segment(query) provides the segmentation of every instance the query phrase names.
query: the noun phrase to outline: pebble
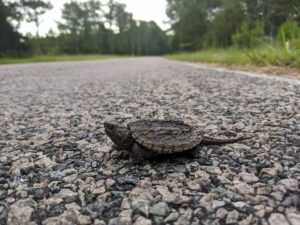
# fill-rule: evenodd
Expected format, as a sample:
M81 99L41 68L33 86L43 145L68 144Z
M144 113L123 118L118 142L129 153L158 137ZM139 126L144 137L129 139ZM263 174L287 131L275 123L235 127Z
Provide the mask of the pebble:
M179 216L179 213L175 212L173 212L169 214L170 215L166 217L164 221L166 223L172 222L177 220Z
M259 179L256 175L252 173L243 172L239 174L243 181L245 181L247 183L254 183L258 181Z
M54 197L52 198L46 199L44 202L45 205L51 206L55 206L60 204L64 201L63 200L62 198Z
M78 195L79 194L68 189L63 189L61 190L60 191L60 192L56 194L55 195L56 198L60 198L64 200L64 202L68 203L71 202L75 201Z
M34 210L29 202L25 200L20 200L10 206L10 209L8 215L7 221L7 225L19 225L28 224L30 221L32 213L33 215Z
M257 194L260 195L270 195L270 194L272 190L270 187L261 187L263 188L258 188L257 190Z
M213 202L212 200L212 208L215 209L221 207L225 205L225 202L223 201L214 200Z
M169 214L170 210L167 204L163 202L160 202L152 206L150 210L150 214L155 215L153 216L158 216L165 217Z
M299 190L299 182L295 179L290 178L288 179L284 179L279 181L278 184L280 184L284 185L286 189L291 191L295 191Z
M152 221L149 219L147 219L141 216L139 216L135 221L133 224L134 225L152 225Z
M226 220L226 224L233 224L237 223L238 219L239 219L239 215L238 211L234 210L232 211L230 211L227 216Z
M109 221L109 225L132 225L132 222L130 217L116 217L118 218L114 218Z
M131 205L132 209L140 213L144 216L148 218L149 216L149 208L150 202L148 200L140 199L134 199L131 203Z
M287 213L287 218L291 225L299 225L300 223L300 214L298 213L289 213L288 215Z
M189 225L192 217L192 210L190 209L186 209L184 213L180 215L178 219L174 224L177 225Z
M274 213L272 214L271 214L268 220L268 221L270 225L289 225L289 224L284 215L279 213Z
M223 219L228 215L228 211L227 210L223 208L219 208L216 212L216 217L222 219Z
M234 184L234 189L240 194L244 195L249 194L254 194L254 188L251 186L243 182L241 182L237 183L235 186Z

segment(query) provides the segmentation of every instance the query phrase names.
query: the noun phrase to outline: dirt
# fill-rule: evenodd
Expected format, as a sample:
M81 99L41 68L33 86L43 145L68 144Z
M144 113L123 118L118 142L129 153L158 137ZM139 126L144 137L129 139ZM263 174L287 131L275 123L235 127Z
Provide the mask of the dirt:
M261 66L243 65L245 66L237 65L229 65L213 63L199 63L202 65L209 66L207 67L221 68L225 68L229 69L236 70L251 72L259 73L269 75L274 75L283 77L296 79L300 79L300 69L294 68L285 67L273 66Z

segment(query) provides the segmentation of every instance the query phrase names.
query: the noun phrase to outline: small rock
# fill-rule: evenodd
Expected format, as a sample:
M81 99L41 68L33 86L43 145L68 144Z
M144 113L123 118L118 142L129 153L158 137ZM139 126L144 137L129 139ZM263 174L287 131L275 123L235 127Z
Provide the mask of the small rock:
M270 195L270 194L272 190L270 187L262 187L257 189L257 194L260 195Z
M199 179L194 179L196 180L189 181L187 184L189 189L199 191L201 191L201 180Z
M109 225L132 225L132 222L130 217L116 217L118 218L114 218L109 221Z
M92 223L92 221L90 217L85 215L79 214L77 217L77 223L80 225L87 225Z
M6 198L7 203L11 204L15 202L16 200L16 199L12 197L7 197L9 198Z
M44 201L45 205L51 206L55 206L58 205L63 202L63 199L55 197L54 197L47 199Z
M239 221L239 225L251 225L252 223L253 216L251 213L248 217L240 222Z
M106 225L105 221L97 219L95 219L94 224L95 225Z
M190 225L190 221L192 217L192 212L193 212L192 210L188 208L178 219L174 224L175 225Z
M216 213L216 217L222 219L223 219L227 216L228 212L227 210L223 208L219 208Z
M132 217L133 211L134 210L123 210L125 211L122 211L119 213L119 217Z
M268 221L270 225L289 225L289 224L284 215L279 213L274 213L272 214L271 214L268 220Z
M178 205L180 205L184 203L189 203L191 200L192 199L186 196L182 196L174 194L170 192L169 191L167 187L161 186L157 186L156 188L158 192L162 195L162 200L167 203L172 203Z
M164 222L164 218L157 216L153 216L152 221L154 224L159 225L164 225L165 223Z
M291 191L295 191L299 190L299 186L298 188L299 185L297 180L295 179L290 178L288 179L284 179L279 181L278 184L280 184L284 185L286 189Z
M258 181L260 179L256 176L254 175L256 174L251 173L243 172L241 173L240 174L240 175L243 181L245 181L247 183L254 183Z
M21 171L26 171L26 173L34 168L34 163L32 162L25 162L17 161L11 166L10 171L12 175L21 175Z
M214 174L218 175L222 174L222 172L219 167L213 166L201 166L200 168L204 170L205 171L210 174Z
M210 177L208 173L202 170L199 170L194 173L196 178L198 178L198 177L202 179L206 179L206 180L210 178L208 177Z
M267 174L271 176L275 176L277 173L277 169L273 167L274 168L264 168L261 170L261 174Z
M141 180L138 185L140 188L146 189L152 187L152 183L148 180L144 179L146 180Z
M175 212L171 212L173 213L170 213L168 217L165 218L164 223L167 223L172 222L177 220L179 216L179 213Z
M236 208L241 210L242 208L243 210L243 206L244 208L247 204L244 202L238 201L240 202L233 202L232 205Z
M296 194L292 194L294 195L291 195L285 198L285 199L281 204L282 206L289 207L300 207L300 196Z
M5 190L0 190L0 200L5 199L7 195L7 191Z
M34 210L30 204L25 200L20 200L10 206L10 209L8 215L7 221L7 225L19 225L28 224L31 218L31 216L34 211Z
M200 200L200 202L199 202L202 207L206 208L207 211L211 211L212 209L212 204L213 200L217 199L219 197L218 195L213 193L211 193L204 195Z
M150 215L151 214L155 216L159 216L164 217L168 215L170 211L170 210L168 206L165 202L160 202L151 207L150 211Z
M76 193L68 189L62 189L59 193L55 194L54 198L55 197L58 198L62 198L64 201L65 202L67 203L75 201L78 195L78 193Z
M74 182L77 178L78 177L77 174L72 174L72 175L64 177L62 180L65 184L66 183L70 184Z
M298 213L299 214L293 213L289 213L288 215L287 213L287 218L291 224L292 225L299 225L300 223L300 214Z
M139 216L136 220L133 225L152 225L152 221L141 216Z
M106 189L108 189L114 185L115 184L115 180L111 179L108 179L105 181Z
M132 209L139 212L143 215L148 218L149 214L149 208L150 202L148 200L142 199L136 199L132 201L131 205Z
M214 200L212 203L212 208L215 209L221 207L225 205L225 202L223 201Z
M254 194L254 188L246 183L242 182L240 182L235 185L234 186L235 190L240 194L244 195L249 194Z
M233 224L237 223L238 219L239 219L239 215L238 211L234 210L232 212L231 210L227 216L226 220L226 224Z
M271 195L273 197L278 201L282 201L283 199L283 194L280 192L272 192Z
M43 155L42 158L38 159L40 160L35 161L35 167L42 168L49 168L55 165L56 163L46 156Z
M124 198L121 204L121 209L130 209L130 203L128 198Z

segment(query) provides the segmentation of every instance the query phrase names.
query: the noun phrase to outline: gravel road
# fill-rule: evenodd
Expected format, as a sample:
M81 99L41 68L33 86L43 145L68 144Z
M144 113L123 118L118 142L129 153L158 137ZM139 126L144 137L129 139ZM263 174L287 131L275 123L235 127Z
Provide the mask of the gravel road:
M219 224L300 225L300 215L300 83L295 80L276 79L208 69L155 58L120 59L101 61L51 63L0 66L0 224L19 225L94 224L127 225L174 224L178 225ZM103 120L115 120L125 124L138 118L179 119L204 129L207 135L225 137L227 129L238 133L255 133L255 138L237 143L220 146L215 145L198 147L193 153L183 156L144 162L140 164L133 163L126 152L115 150L104 132Z

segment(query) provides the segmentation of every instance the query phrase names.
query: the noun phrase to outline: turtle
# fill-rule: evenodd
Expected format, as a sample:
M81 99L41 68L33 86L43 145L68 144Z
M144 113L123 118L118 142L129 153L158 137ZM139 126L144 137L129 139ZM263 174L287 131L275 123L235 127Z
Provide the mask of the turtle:
M127 124L127 127L114 122L104 122L105 132L115 145L120 149L126 150L131 152L134 159L139 160L152 158L159 155L166 155L180 153L191 150L200 145L218 145L222 144L233 143L254 137L252 136L247 136L243 135L227 139L216 139L205 136L201 130L196 127L187 124L182 121L168 120L148 120L142 119Z

